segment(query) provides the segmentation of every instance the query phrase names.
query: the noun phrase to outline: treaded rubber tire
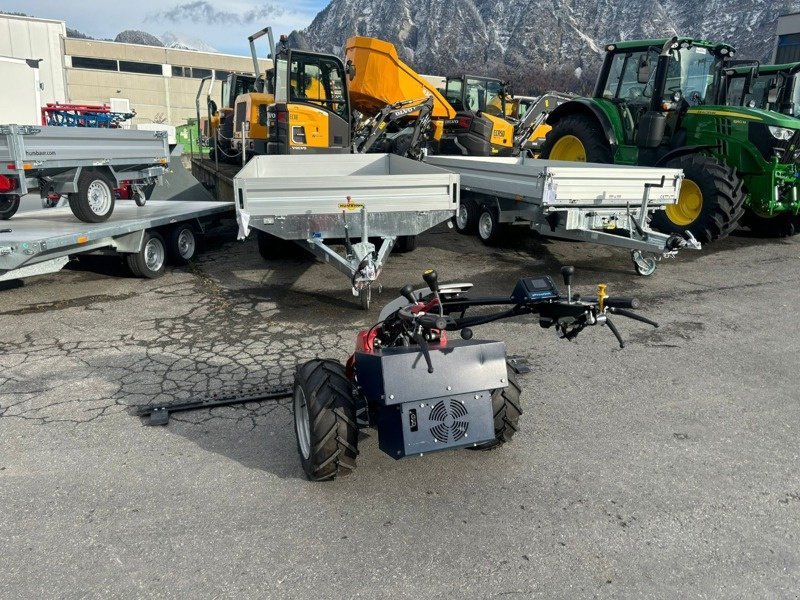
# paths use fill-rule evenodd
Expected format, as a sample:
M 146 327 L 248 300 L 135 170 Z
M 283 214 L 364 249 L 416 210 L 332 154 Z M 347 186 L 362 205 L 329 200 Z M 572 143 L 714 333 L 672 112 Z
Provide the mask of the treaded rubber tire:
M 298 255 L 299 247 L 293 242 L 285 240 L 259 230 L 256 230 L 259 253 L 264 260 L 275 260 L 287 258 Z
M 703 196 L 703 206 L 697 218 L 687 225 L 678 225 L 670 221 L 665 210 L 656 211 L 650 224 L 659 231 L 681 235 L 687 230 L 691 231 L 695 238 L 702 243 L 709 243 L 725 237 L 737 228 L 740 219 L 744 213 L 745 195 L 743 191 L 743 182 L 738 176 L 735 169 L 716 158 L 701 154 L 692 154 L 677 158 L 669 162 L 666 167 L 683 169 L 686 179 L 696 182 Z
M 509 385 L 505 388 L 494 390 L 492 394 L 492 407 L 494 418 L 495 440 L 468 448 L 474 450 L 490 450 L 498 448 L 504 444 L 511 441 L 514 435 L 519 430 L 519 419 L 523 412 L 520 399 L 521 393 L 521 387 L 516 378 L 516 374 L 511 367 L 507 367 L 507 377 Z
M 167 241 L 167 255 L 170 262 L 175 265 L 185 265 L 193 260 L 197 253 L 198 243 L 198 239 L 194 230 L 190 225 L 184 224 L 180 224 L 171 229 Z M 191 256 L 184 256 L 179 246 L 179 239 L 183 230 L 187 230 L 191 233 L 193 241 L 193 248 L 191 252 Z
M 352 383 L 347 377 L 345 367 L 337 361 L 325 359 L 314 359 L 298 367 L 295 373 L 293 398 L 300 387 L 303 391 L 308 413 L 310 448 L 309 458 L 304 457 L 298 429 L 298 416 L 294 420 L 298 449 L 303 469 L 309 479 L 313 481 L 331 480 L 339 476 L 347 475 L 355 469 L 358 452 L 358 427 L 356 423 L 356 400 L 354 396 Z
M 491 247 L 498 246 L 501 242 L 505 230 L 505 226 L 499 222 L 499 217 L 497 209 L 490 207 L 482 207 L 478 221 L 478 237 L 484 244 Z M 481 221 L 486 218 L 491 219 L 491 228 L 490 232 L 486 233 L 481 229 Z M 488 214 L 488 217 L 483 216 Z
M 83 169 L 79 177 L 77 183 L 78 192 L 69 194 L 68 195 L 69 206 L 75 217 L 83 222 L 90 223 L 98 223 L 107 221 L 109 217 L 113 214 L 115 203 L 115 194 L 114 190 L 117 185 L 106 173 L 100 170 L 90 169 Z M 106 212 L 101 214 L 96 213 L 89 207 L 88 188 L 93 182 L 98 180 L 107 185 L 110 192 L 110 206 Z
M 585 115 L 572 115 L 559 120 L 547 134 L 539 155 L 543 159 L 548 159 L 554 145 L 563 137 L 571 135 L 579 139 L 586 150 L 586 162 L 613 164 L 613 155 L 612 150 L 605 136 L 596 120 Z
M 459 210 L 463 208 L 466 213 L 466 224 L 463 228 L 459 226 L 457 216 L 453 218 L 453 223 L 457 232 L 464 235 L 470 235 L 475 233 L 477 229 L 477 225 L 480 212 L 478 203 L 473 199 L 468 197 L 464 197 L 464 191 L 462 193 Z
M 21 201 L 20 195 L 14 194 L 5 194 L 0 196 L 0 220 L 8 220 L 18 211 Z
M 761 217 L 748 208 L 746 208 L 745 213 L 741 220 L 741 224 L 747 226 L 755 236 L 766 238 L 780 238 L 791 237 L 797 234 L 800 229 L 800 220 L 792 214 L 780 214 L 770 218 Z
M 399 236 L 393 249 L 398 253 L 402 253 L 401 254 L 413 252 L 417 246 L 417 235 L 410 235 L 408 236 Z
M 147 231 L 144 236 L 141 250 L 136 253 L 125 254 L 125 260 L 128 267 L 134 276 L 139 278 L 154 279 L 159 277 L 164 274 L 166 268 L 167 254 L 167 248 L 164 239 L 159 233 L 152 231 Z M 163 259 L 159 268 L 154 270 L 147 265 L 145 257 L 145 252 L 148 242 L 154 239 L 162 245 Z

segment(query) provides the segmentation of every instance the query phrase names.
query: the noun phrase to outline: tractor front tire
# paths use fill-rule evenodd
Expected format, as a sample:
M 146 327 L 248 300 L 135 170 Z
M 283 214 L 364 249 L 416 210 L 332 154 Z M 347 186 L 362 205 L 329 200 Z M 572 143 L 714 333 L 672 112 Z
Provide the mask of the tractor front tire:
M 604 163 L 609 164 L 613 162 L 613 153 L 610 145 L 596 120 L 586 115 L 572 115 L 558 121 L 547 135 L 541 149 L 541 159 L 560 160 L 578 162 Z
M 520 399 L 521 393 L 521 388 L 516 378 L 516 374 L 511 367 L 507 367 L 508 387 L 493 390 L 491 401 L 494 418 L 495 440 L 469 448 L 475 450 L 490 450 L 495 449 L 510 441 L 519 428 L 519 419 L 523 412 Z
M 690 154 L 670 161 L 666 166 L 683 170 L 685 176 L 677 204 L 668 206 L 665 210 L 656 212 L 652 220 L 652 226 L 659 231 L 681 235 L 688 229 L 700 243 L 709 243 L 725 237 L 735 230 L 739 221 L 743 214 L 745 197 L 743 190 L 743 184 L 735 169 L 716 158 L 701 154 Z
M 781 238 L 795 236 L 800 230 L 800 220 L 792 214 L 781 213 L 773 216 L 762 216 L 747 208 L 741 222 L 748 227 L 754 236 L 765 238 Z
M 295 430 L 302 467 L 308 478 L 313 481 L 332 480 L 338 476 L 347 475 L 355 469 L 358 452 L 358 428 L 356 422 L 356 402 L 352 383 L 347 377 L 345 367 L 335 360 L 316 359 L 299 366 L 295 374 L 293 400 Z

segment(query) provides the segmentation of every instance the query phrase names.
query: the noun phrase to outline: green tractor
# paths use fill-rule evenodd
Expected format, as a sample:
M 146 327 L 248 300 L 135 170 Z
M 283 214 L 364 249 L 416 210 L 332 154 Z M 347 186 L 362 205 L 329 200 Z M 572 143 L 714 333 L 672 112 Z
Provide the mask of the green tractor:
M 783 64 L 743 66 L 725 70 L 725 81 L 723 88 L 725 95 L 725 103 L 731 106 L 740 106 L 750 108 L 758 108 L 797 117 L 800 113 L 800 62 Z
M 542 147 L 542 158 L 632 165 L 665 166 L 683 169 L 685 177 L 677 204 L 655 214 L 651 224 L 661 231 L 680 234 L 689 231 L 705 244 L 730 234 L 748 207 L 748 224 L 758 233 L 772 235 L 794 235 L 799 212 L 797 160 L 800 155 L 800 119 L 751 107 L 732 107 L 719 102 L 725 69 L 730 67 L 735 50 L 731 45 L 674 37 L 670 39 L 633 41 L 609 44 L 593 98 L 579 98 L 563 104 L 552 112 L 547 121 L 553 128 Z

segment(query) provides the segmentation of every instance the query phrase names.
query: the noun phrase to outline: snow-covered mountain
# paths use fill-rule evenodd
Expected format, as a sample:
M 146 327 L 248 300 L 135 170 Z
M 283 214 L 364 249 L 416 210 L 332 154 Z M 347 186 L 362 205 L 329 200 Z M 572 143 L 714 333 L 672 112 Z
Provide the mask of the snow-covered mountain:
M 160 39 L 166 47 L 179 49 L 200 51 L 209 52 L 218 52 L 215 48 L 200 38 L 192 37 L 168 31 L 160 35 Z
M 529 87 L 540 87 L 530 77 L 549 79 L 542 87 L 556 87 L 550 82 L 564 78 L 575 80 L 575 70 L 580 69 L 588 79 L 596 74 L 604 44 L 613 41 L 679 34 L 735 43 L 739 58 L 770 59 L 778 15 L 800 10 L 800 0 L 605 0 L 517 0 L 513 2 L 484 0 L 333 0 L 306 29 L 291 35 L 291 43 L 295 46 L 340 54 L 346 38 L 353 35 L 367 35 L 389 40 L 396 45 L 401 56 L 419 71 L 440 74 L 472 72 L 478 74 L 496 73 L 517 78 L 524 73 Z

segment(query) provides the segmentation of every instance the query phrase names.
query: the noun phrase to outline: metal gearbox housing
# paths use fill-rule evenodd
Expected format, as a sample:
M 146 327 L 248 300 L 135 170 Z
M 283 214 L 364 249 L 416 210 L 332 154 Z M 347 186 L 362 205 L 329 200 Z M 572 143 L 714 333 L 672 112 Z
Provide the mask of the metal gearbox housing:
M 419 347 L 396 347 L 354 354 L 357 382 L 369 406 L 378 432 L 380 450 L 396 459 L 438 451 L 481 444 L 495 439 L 494 421 L 491 398 L 493 390 L 508 386 L 505 343 L 493 341 L 457 340 L 442 346 L 430 346 L 430 353 L 433 370 L 430 374 Z

